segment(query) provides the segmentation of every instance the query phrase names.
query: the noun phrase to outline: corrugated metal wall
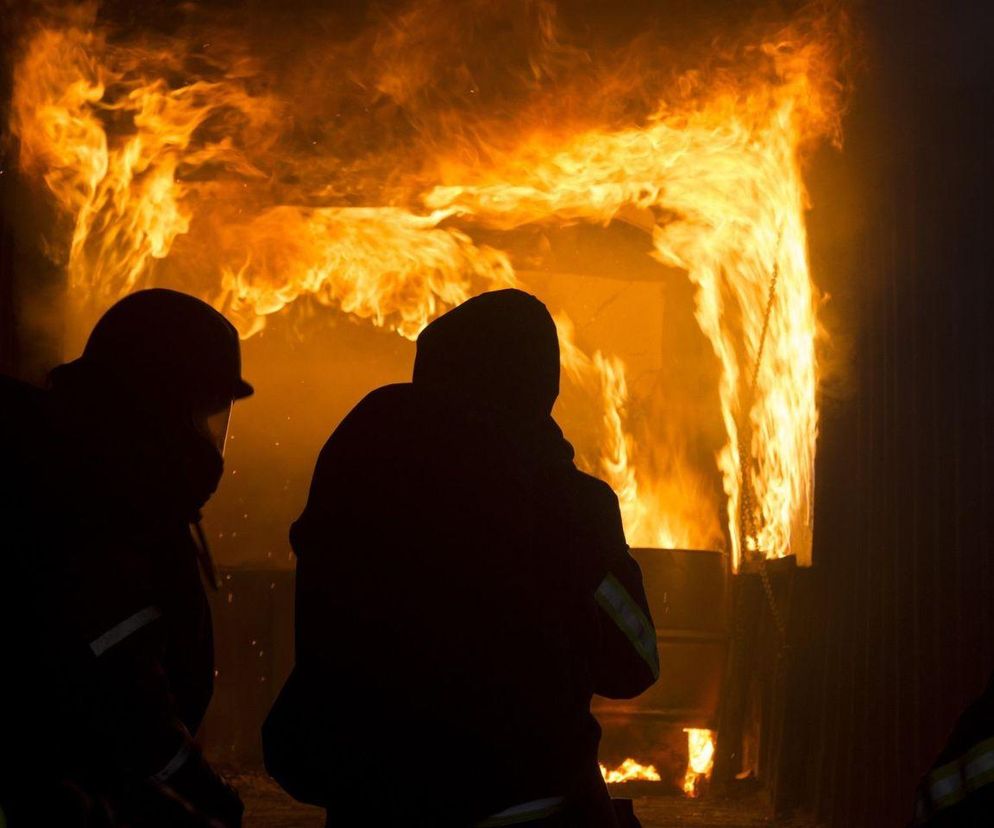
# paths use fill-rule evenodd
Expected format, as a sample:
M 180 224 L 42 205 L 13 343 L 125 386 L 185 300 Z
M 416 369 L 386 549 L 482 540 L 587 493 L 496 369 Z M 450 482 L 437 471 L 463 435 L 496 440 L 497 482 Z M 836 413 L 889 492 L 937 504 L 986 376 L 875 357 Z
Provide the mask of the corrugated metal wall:
M 839 402 L 825 401 L 819 461 L 814 587 L 805 622 L 810 638 L 806 675 L 798 686 L 808 713 L 793 735 L 795 748 L 783 759 L 807 764 L 800 801 L 833 825 L 901 825 L 910 820 L 915 783 L 940 748 L 959 712 L 979 693 L 994 667 L 994 439 L 992 349 L 994 342 L 994 247 L 990 131 L 993 121 L 989 12 L 979 4 L 887 3 L 866 11 L 866 69 L 849 118 L 846 163 L 855 176 L 861 212 L 856 242 L 846 256 L 850 290 L 842 289 L 842 310 L 856 330 L 852 392 Z

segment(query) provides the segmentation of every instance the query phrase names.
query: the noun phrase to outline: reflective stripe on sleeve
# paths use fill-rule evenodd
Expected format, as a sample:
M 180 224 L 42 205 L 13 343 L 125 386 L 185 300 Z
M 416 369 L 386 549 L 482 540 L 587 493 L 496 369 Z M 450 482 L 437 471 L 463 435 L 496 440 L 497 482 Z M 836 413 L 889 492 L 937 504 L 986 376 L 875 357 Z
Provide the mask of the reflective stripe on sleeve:
M 603 580 L 595 593 L 595 597 L 598 603 L 626 635 L 635 649 L 648 665 L 654 678 L 659 678 L 659 665 L 655 630 L 639 606 L 621 583 L 612 573 L 608 573 Z
M 948 807 L 957 803 L 964 797 L 964 791 L 959 762 L 951 762 L 937 769 L 929 774 L 928 781 L 929 793 L 933 806 L 936 810 Z
M 165 783 L 179 770 L 189 757 L 191 752 L 190 743 L 184 742 L 176 753 L 163 768 L 151 777 L 154 781 L 161 783 Z
M 967 788 L 972 792 L 994 781 L 994 737 L 981 742 L 965 754 L 962 761 L 963 767 L 963 775 Z
M 90 643 L 90 647 L 94 654 L 99 657 L 109 649 L 161 616 L 161 612 L 157 607 L 149 605 L 108 630 Z
M 476 828 L 496 828 L 496 826 L 504 826 L 520 824 L 539 820 L 558 812 L 562 807 L 565 801 L 565 797 L 553 797 L 524 803 L 504 810 L 478 823 Z

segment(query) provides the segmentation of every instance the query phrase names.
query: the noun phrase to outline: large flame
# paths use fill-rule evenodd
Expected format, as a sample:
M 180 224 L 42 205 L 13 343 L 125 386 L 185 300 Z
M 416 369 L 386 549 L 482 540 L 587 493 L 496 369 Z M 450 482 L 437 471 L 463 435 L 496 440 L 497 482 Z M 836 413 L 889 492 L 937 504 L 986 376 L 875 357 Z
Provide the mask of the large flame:
M 755 27 L 679 72 L 670 68 L 674 53 L 655 46 L 653 28 L 622 44 L 574 43 L 561 31 L 554 4 L 414 1 L 389 18 L 372 15 L 360 26 L 331 23 L 288 46 L 274 29 L 261 37 L 196 16 L 170 34 L 114 30 L 90 5 L 50 12 L 25 30 L 15 68 L 11 126 L 20 143 L 20 169 L 44 181 L 62 216 L 47 242 L 65 263 L 71 297 L 92 315 L 125 293 L 148 284 L 166 283 L 198 293 L 232 317 L 245 337 L 262 330 L 267 317 L 304 297 L 412 338 L 435 315 L 483 290 L 521 283 L 510 240 L 517 228 L 624 221 L 646 230 L 657 260 L 685 272 L 696 289 L 696 318 L 720 365 L 718 394 L 726 436 L 715 460 L 727 500 L 722 508 L 708 492 L 708 471 L 687 462 L 678 427 L 634 433 L 625 365 L 601 343 L 581 343 L 568 317 L 558 314 L 566 375 L 597 400 L 603 411 L 603 437 L 590 463 L 618 492 L 630 542 L 635 545 L 712 546 L 728 540 L 737 566 L 743 555 L 810 557 L 813 466 L 817 426 L 817 301 L 807 260 L 802 159 L 817 141 L 839 137 L 838 16 L 812 8 L 785 24 Z M 669 459 L 653 473 L 646 444 Z M 752 380 L 764 328 L 763 361 Z

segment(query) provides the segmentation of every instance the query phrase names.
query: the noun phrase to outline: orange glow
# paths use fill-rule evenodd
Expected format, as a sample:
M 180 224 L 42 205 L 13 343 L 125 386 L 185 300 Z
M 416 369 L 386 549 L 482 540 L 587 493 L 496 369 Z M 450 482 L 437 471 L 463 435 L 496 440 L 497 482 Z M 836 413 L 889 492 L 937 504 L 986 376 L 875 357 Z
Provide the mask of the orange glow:
M 713 768 L 715 748 L 714 737 L 712 731 L 705 729 L 684 728 L 684 732 L 688 733 L 688 746 L 689 760 L 683 783 L 683 789 L 685 794 L 691 797 L 697 796 L 702 779 L 709 779 Z
M 653 765 L 644 766 L 629 757 L 617 769 L 609 770 L 605 765 L 600 764 L 600 771 L 606 783 L 611 784 L 620 784 L 632 781 L 660 781 L 660 775 Z
M 632 546 L 731 547 L 736 567 L 745 555 L 810 557 L 817 412 L 819 296 L 808 269 L 802 161 L 810 148 L 840 136 L 839 16 L 808 9 L 788 23 L 739 33 L 738 42 L 700 57 L 698 68 L 670 71 L 668 54 L 644 36 L 602 55 L 565 42 L 551 2 L 530 4 L 535 25 L 521 35 L 527 60 L 489 107 L 477 101 L 500 82 L 470 72 L 478 53 L 502 49 L 457 35 L 468 16 L 442 3 L 423 0 L 349 38 L 297 47 L 322 71 L 318 85 L 306 60 L 285 76 L 272 67 L 288 62 L 277 38 L 264 48 L 233 27 L 115 38 L 87 4 L 40 21 L 26 36 L 15 68 L 11 126 L 20 143 L 20 168 L 44 183 L 58 208 L 61 222 L 46 239 L 54 257 L 65 264 L 72 301 L 88 319 L 139 286 L 165 284 L 194 292 L 226 312 L 246 338 L 264 329 L 267 317 L 293 305 L 324 306 L 413 339 L 429 320 L 480 291 L 522 283 L 512 237 L 520 229 L 623 222 L 643 229 L 657 261 L 684 273 L 696 289 L 694 315 L 718 362 L 720 418 L 726 435 L 712 467 L 690 462 L 685 437 L 695 422 L 634 429 L 627 366 L 602 343 L 586 343 L 563 312 L 557 312 L 565 376 L 600 406 L 602 435 L 586 463 L 615 487 Z M 754 394 L 750 386 L 774 267 L 779 279 Z M 619 112 L 620 99 L 649 100 L 640 112 Z M 504 4 L 475 3 L 476 15 L 499 15 Z M 720 477 L 725 502 L 717 502 L 708 476 Z

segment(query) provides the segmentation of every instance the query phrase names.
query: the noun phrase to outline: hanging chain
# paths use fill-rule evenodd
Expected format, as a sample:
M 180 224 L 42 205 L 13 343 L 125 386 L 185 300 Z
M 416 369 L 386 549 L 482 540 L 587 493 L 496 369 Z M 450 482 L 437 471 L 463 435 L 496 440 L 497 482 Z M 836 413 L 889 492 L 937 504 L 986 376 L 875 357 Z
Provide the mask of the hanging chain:
M 760 565 L 760 575 L 769 608 L 771 612 L 778 633 L 778 637 L 781 651 L 787 647 L 787 635 L 786 624 L 782 615 L 774 594 L 768 570 L 768 561 L 764 557 Z
M 768 294 L 768 299 L 765 311 L 762 330 L 755 360 L 749 395 L 749 406 L 754 402 L 758 383 L 758 378 L 765 348 L 765 343 L 768 336 L 769 326 L 776 297 L 776 290 L 778 282 L 780 269 L 779 254 L 782 235 L 782 230 L 778 233 L 775 260 L 773 265 Z
M 754 510 L 751 471 L 753 460 L 751 449 L 751 426 L 749 415 L 755 400 L 759 376 L 775 300 L 780 268 L 780 252 L 783 230 L 782 225 L 777 236 L 776 252 L 772 269 L 766 308 L 747 399 L 742 422 L 739 428 L 739 451 L 741 470 L 740 503 L 740 547 L 744 557 L 748 538 L 753 536 L 758 541 Z M 778 633 L 781 650 L 786 647 L 786 625 L 775 597 L 768 571 L 768 561 L 762 555 L 759 570 L 766 599 Z

